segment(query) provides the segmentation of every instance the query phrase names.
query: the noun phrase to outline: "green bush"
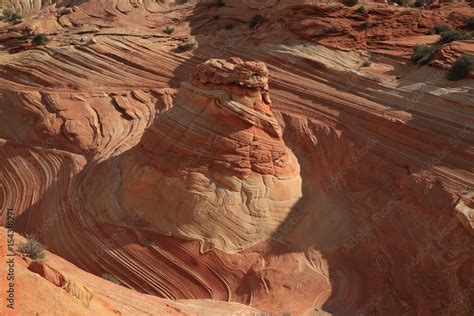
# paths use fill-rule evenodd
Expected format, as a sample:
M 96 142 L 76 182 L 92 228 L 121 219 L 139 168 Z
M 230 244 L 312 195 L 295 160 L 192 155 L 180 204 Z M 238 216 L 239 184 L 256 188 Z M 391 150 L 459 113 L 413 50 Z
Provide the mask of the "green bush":
M 44 259 L 46 255 L 44 252 L 45 246 L 38 242 L 34 236 L 32 235 L 27 235 L 26 237 L 27 241 L 23 242 L 18 245 L 18 251 L 28 257 L 34 260 Z
M 372 63 L 370 60 L 366 60 L 362 63 L 361 67 L 370 67 Z
M 452 31 L 448 31 L 441 33 L 441 36 L 440 43 L 444 44 L 459 40 L 467 40 L 473 38 L 472 34 L 463 31 L 455 30 L 450 30 Z
M 416 8 L 420 8 L 426 6 L 426 0 L 415 0 L 415 1 L 411 6 Z
M 468 19 L 464 25 L 464 29 L 465 28 L 472 31 L 474 30 L 474 16 Z
M 436 34 L 441 34 L 446 32 L 450 32 L 453 31 L 451 27 L 452 26 L 450 26 L 446 24 L 438 24 L 434 26 L 433 29 Z
M 357 13 L 364 14 L 366 13 L 366 10 L 364 6 L 359 6 L 356 10 Z
M 34 45 L 44 45 L 49 42 L 49 41 L 48 37 L 44 34 L 39 34 L 35 36 L 32 41 Z
M 186 42 L 178 45 L 173 51 L 173 52 L 178 53 L 180 53 L 192 50 L 196 45 L 195 43 L 191 42 Z
M 331 25 L 331 27 L 330 25 L 328 29 L 327 29 L 329 33 L 336 33 L 341 31 L 341 27 L 338 25 Z
M 420 45 L 415 45 L 414 48 L 411 58 L 412 63 L 416 65 L 421 66 L 427 64 L 434 56 L 436 54 L 437 48 L 436 46 Z
M 474 56 L 468 55 L 463 55 L 458 59 L 457 59 L 450 69 L 447 74 L 447 79 L 450 80 L 458 80 L 466 78 L 471 71 L 474 71 Z
M 19 36 L 16 38 L 19 40 L 24 41 L 30 38 L 30 34 L 25 32 L 24 32 Z
M 405 7 L 409 6 L 409 0 L 394 0 L 394 2 L 400 6 L 404 6 Z
M 355 6 L 358 2 L 358 0 L 342 0 L 343 4 L 346 6 L 351 7 Z
M 102 274 L 102 278 L 113 283 L 120 285 L 122 284 L 120 280 L 116 277 L 114 275 L 108 274 Z
M 172 35 L 170 34 L 174 33 L 175 29 L 171 27 L 167 26 L 165 26 L 167 27 L 163 29 L 163 31 L 165 34 Z
M 371 25 L 369 21 L 364 21 L 366 22 L 361 22 L 363 23 L 359 24 L 359 27 L 363 28 L 361 29 L 366 29 L 370 28 Z
M 182 5 L 188 3 L 188 0 L 175 0 L 175 5 Z
M 3 10 L 3 14 L 4 15 L 0 16 L 0 20 L 4 20 L 7 22 L 14 24 L 20 23 L 22 18 L 21 15 L 8 9 L 4 9 L 6 10 Z
M 249 22 L 249 27 L 251 28 L 255 28 L 262 23 L 263 23 L 264 19 L 264 17 L 258 14 L 254 16 L 253 16 Z

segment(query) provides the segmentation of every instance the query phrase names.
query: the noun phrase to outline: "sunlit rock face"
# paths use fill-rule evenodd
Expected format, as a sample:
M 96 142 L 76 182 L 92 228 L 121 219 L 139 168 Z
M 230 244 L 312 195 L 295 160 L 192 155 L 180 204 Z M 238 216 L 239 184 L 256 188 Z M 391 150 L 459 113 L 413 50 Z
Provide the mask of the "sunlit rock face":
M 216 304 L 230 314 L 232 305 L 244 315 L 250 308 L 229 302 L 244 303 L 271 315 L 471 315 L 474 308 L 474 223 L 474 149 L 472 100 L 474 80 L 447 81 L 445 70 L 462 54 L 473 54 L 473 41 L 455 41 L 442 45 L 429 66 L 415 67 L 409 60 L 415 44 L 434 45 L 439 39 L 432 26 L 445 23 L 458 30 L 474 12 L 465 2 L 421 9 L 365 2 L 366 14 L 357 13 L 357 7 L 317 4 L 310 0 L 226 0 L 223 7 L 213 0 L 192 0 L 176 6 L 173 0 L 92 0 L 58 1 L 13 0 L 0 2 L 0 9 L 18 7 L 23 23 L 0 22 L 0 222 L 6 226 L 6 208 L 14 209 L 16 232 L 35 234 L 48 248 L 47 265 L 110 303 L 113 307 L 84 313 L 82 303 L 45 277 L 18 265 L 19 305 L 28 302 L 27 314 L 69 313 L 98 314 L 117 309 L 126 315 L 186 313 L 186 307 L 166 299 L 193 299 L 189 306 L 202 306 L 194 314 L 220 315 L 212 308 Z M 34 44 L 34 34 L 45 33 L 51 41 L 44 45 Z M 175 49 L 187 41 L 197 43 L 193 49 L 178 54 Z M 111 273 L 125 285 L 120 287 L 99 277 Z M 44 298 L 52 293 L 60 294 L 55 302 Z M 63 258 L 88 272 L 79 272 Z M 26 4 L 35 2 L 39 12 Z
M 293 206 L 301 196 L 301 181 L 299 165 L 296 158 L 283 141 L 281 129 L 272 113 L 268 87 L 268 72 L 265 64 L 257 62 L 244 62 L 236 57 L 226 60 L 210 60 L 196 67 L 190 82 L 183 83 L 176 98 L 175 106 L 161 115 L 154 125 L 144 136 L 140 146 L 136 147 L 123 162 L 124 181 L 120 184 L 127 211 L 140 210 L 150 226 L 162 233 L 202 240 L 204 248 L 214 247 L 231 251 L 240 250 L 268 238 L 285 219 Z

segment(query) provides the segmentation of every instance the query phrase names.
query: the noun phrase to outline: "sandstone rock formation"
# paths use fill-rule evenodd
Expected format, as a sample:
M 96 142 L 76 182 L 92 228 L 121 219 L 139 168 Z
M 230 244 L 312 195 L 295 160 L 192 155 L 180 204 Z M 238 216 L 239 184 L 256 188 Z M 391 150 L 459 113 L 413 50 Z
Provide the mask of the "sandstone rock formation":
M 333 3 L 327 5 L 310 1 L 226 1 L 222 7 L 215 1 L 194 1 L 178 6 L 166 1 L 87 1 L 39 3 L 16 24 L 3 23 L 0 32 L 0 210 L 2 226 L 7 224 L 6 208 L 13 208 L 17 233 L 34 233 L 50 250 L 44 263 L 19 262 L 19 286 L 42 288 L 51 299 L 32 300 L 31 292 L 23 291 L 26 312 L 43 313 L 57 303 L 57 315 L 70 312 L 141 314 L 224 314 L 232 312 L 304 315 L 325 314 L 346 315 L 471 315 L 474 308 L 473 270 L 474 115 L 472 105 L 474 86 L 473 80 L 446 81 L 446 69 L 461 53 L 473 51 L 468 40 L 443 45 L 431 65 L 418 68 L 406 62 L 414 44 L 438 42 L 431 26 L 442 22 L 458 28 L 474 11 L 467 3 L 445 4 L 420 10 L 366 2 L 366 15 Z M 33 44 L 33 35 L 47 32 L 49 42 L 43 45 Z M 113 274 L 123 286 L 100 279 L 101 274 Z M 82 301 L 92 295 L 99 300 L 92 308 Z M 258 14 L 260 23 L 252 28 L 249 21 Z M 198 43 L 180 51 L 175 48 L 189 42 Z M 33 1 L 10 1 L 15 5 Z
M 244 315 L 256 315 L 262 313 L 257 310 L 240 304 L 206 301 L 196 301 L 174 302 L 139 293 L 90 274 L 55 255 L 47 252 L 46 261 L 32 261 L 28 258 L 24 258 L 18 252 L 15 261 L 15 288 L 16 294 L 14 311 L 8 310 L 3 303 L 0 309 L 3 315 L 29 315 L 34 314 L 57 315 L 71 314 L 78 315 L 179 315 L 227 315 L 234 312 Z M 3 242 L 6 238 L 7 230 L 2 227 L 0 231 L 0 238 Z M 17 245 L 26 240 L 22 237 L 17 235 L 14 240 Z M 6 273 L 5 266 L 0 267 L 0 274 L 3 278 Z M 0 249 L 2 257 L 6 256 L 3 244 Z M 2 289 L 6 289 L 5 279 L 1 279 Z
M 210 60 L 196 67 L 190 83 L 183 83 L 175 99 L 175 106 L 162 114 L 141 140 L 141 145 L 132 150 L 121 167 L 125 181 L 121 183 L 121 195 L 125 199 L 122 203 L 131 215 L 130 210 L 141 210 L 143 219 L 162 233 L 205 241 L 208 246 L 230 251 L 242 250 L 263 240 L 269 239 L 274 231 L 281 225 L 301 196 L 301 180 L 297 159 L 283 141 L 281 128 L 272 113 L 268 87 L 268 73 L 265 63 L 244 62 L 236 57 L 226 60 Z M 109 187 L 103 182 L 104 191 L 110 191 Z M 91 179 L 92 183 L 99 183 L 97 179 Z

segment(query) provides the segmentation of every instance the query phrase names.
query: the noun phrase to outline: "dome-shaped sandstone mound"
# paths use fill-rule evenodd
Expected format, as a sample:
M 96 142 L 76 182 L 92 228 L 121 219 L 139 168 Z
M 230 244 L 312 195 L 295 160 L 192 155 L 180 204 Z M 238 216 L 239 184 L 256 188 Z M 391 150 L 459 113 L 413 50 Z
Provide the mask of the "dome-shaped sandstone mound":
M 197 66 L 192 75 L 191 81 L 183 83 L 177 95 L 175 106 L 163 113 L 142 139 L 141 146 L 137 146 L 124 161 L 123 171 L 126 179 L 122 184 L 124 203 L 128 210 L 142 210 L 144 219 L 154 228 L 163 233 L 203 240 L 208 246 L 226 250 L 239 250 L 269 238 L 286 217 L 301 196 L 301 181 L 299 166 L 295 156 L 283 141 L 281 129 L 271 110 L 271 103 L 268 90 L 268 71 L 266 65 L 260 62 L 244 62 L 237 57 L 226 60 L 212 59 Z

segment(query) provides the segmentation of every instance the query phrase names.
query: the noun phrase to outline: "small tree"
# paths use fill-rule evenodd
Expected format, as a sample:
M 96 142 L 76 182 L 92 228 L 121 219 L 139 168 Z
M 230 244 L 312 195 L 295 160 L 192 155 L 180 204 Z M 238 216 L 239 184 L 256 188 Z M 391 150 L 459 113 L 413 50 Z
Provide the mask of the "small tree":
M 474 71 L 474 56 L 469 55 L 465 54 L 460 57 L 460 58 L 456 60 L 450 69 L 447 74 L 447 79 L 450 80 L 458 80 L 466 78 L 471 71 Z
M 394 2 L 400 6 L 402 6 L 407 7 L 409 4 L 409 0 L 394 0 Z
M 411 5 L 416 8 L 420 8 L 426 6 L 426 0 L 415 0 L 415 2 Z
M 365 29 L 369 29 L 371 25 L 372 24 L 368 21 L 365 21 L 360 24 L 359 25 L 360 28 Z
M 44 34 L 39 34 L 35 36 L 32 41 L 34 45 L 44 45 L 49 42 L 49 41 L 48 37 Z
M 228 23 L 225 25 L 225 29 L 228 30 L 232 30 L 234 28 L 234 24 L 230 23 Z
M 330 25 L 327 30 L 330 33 L 336 33 L 341 31 L 341 27 L 338 25 L 332 24 L 334 25 Z
M 472 38 L 472 34 L 467 33 L 463 31 L 453 30 L 452 30 L 441 33 L 441 36 L 440 43 L 444 44 L 459 40 L 467 40 L 471 38 Z
M 11 10 L 7 9 L 6 9 L 4 10 L 3 11 L 3 16 L 0 17 L 0 20 L 4 20 L 10 23 L 15 24 L 20 23 L 22 18 L 21 15 Z
M 351 7 L 355 6 L 358 2 L 358 0 L 342 0 L 343 4 L 346 6 Z
M 464 25 L 464 29 L 465 28 L 472 31 L 473 29 L 474 31 L 474 16 L 473 16 L 469 18 Z
M 422 45 L 415 45 L 413 51 L 411 58 L 412 63 L 416 65 L 421 66 L 427 64 L 434 56 L 437 50 L 438 49 L 434 46 Z
M 262 23 L 263 23 L 264 19 L 264 17 L 258 14 L 254 16 L 253 16 L 249 22 L 249 27 L 251 28 L 255 28 Z
M 174 28 L 167 26 L 165 26 L 167 27 L 163 29 L 163 32 L 166 34 L 171 35 L 175 30 Z
M 30 38 L 30 34 L 27 32 L 22 32 L 22 34 L 16 38 L 19 40 L 24 41 Z
M 225 1 L 223 0 L 217 0 L 216 3 L 216 4 L 218 7 L 222 7 L 225 6 Z
M 433 29 L 436 34 L 441 34 L 447 32 L 451 32 L 452 30 L 451 26 L 450 26 L 446 24 L 438 24 L 434 26 Z
M 24 255 L 34 260 L 37 260 L 44 259 L 46 255 L 45 254 L 44 252 L 45 246 L 38 242 L 34 235 L 27 235 L 26 237 L 27 241 L 23 242 L 18 245 L 18 251 Z
M 364 14 L 366 13 L 366 10 L 364 6 L 359 6 L 356 10 L 357 13 Z
M 173 51 L 173 52 L 178 53 L 180 53 L 192 50 L 196 45 L 195 43 L 191 42 L 186 42 L 178 45 Z

